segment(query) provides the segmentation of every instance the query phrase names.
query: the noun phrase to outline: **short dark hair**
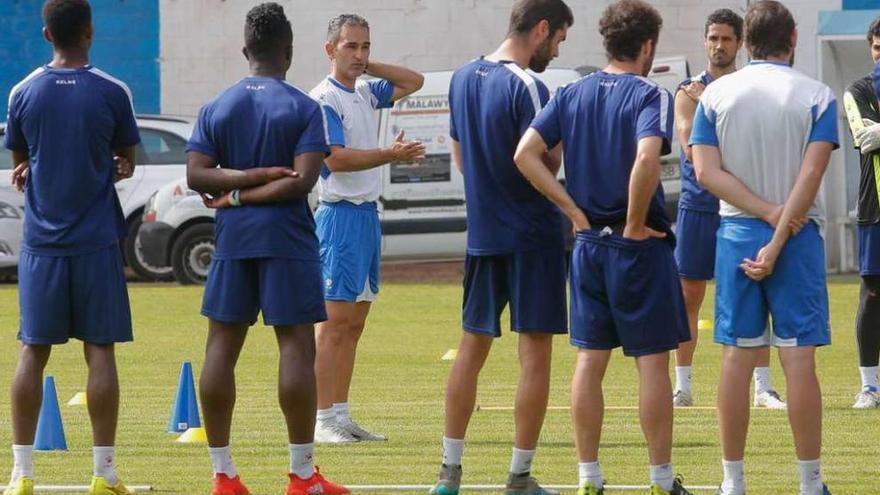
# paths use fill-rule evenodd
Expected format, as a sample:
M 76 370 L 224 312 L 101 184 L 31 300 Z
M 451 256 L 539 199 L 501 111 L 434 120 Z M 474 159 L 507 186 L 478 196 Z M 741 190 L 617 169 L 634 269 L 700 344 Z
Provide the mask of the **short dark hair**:
M 245 45 L 250 55 L 258 59 L 276 56 L 292 45 L 293 37 L 291 25 L 286 16 L 282 6 L 272 1 L 255 6 L 247 13 L 244 31 Z
M 44 4 L 42 14 L 46 27 L 51 34 L 54 45 L 59 48 L 70 48 L 76 45 L 82 38 L 91 24 L 91 8 L 88 0 L 47 0 Z
M 791 38 L 796 26 L 794 19 L 790 11 L 781 3 L 775 0 L 761 0 L 749 6 L 745 16 L 745 30 L 746 44 L 753 59 L 763 59 L 784 54 L 792 50 Z
M 574 18 L 571 8 L 562 0 L 518 0 L 513 6 L 510 17 L 508 35 L 521 35 L 529 32 L 544 19 L 548 22 L 551 35 L 555 33 L 564 27 L 571 27 L 574 23 Z
M 878 16 L 871 24 L 867 32 L 866 36 L 869 43 L 873 43 L 874 38 L 876 37 L 880 38 L 880 16 Z
M 606 8 L 599 22 L 599 29 L 607 55 L 610 59 L 621 60 L 636 60 L 643 44 L 651 39 L 656 45 L 663 22 L 658 11 L 652 6 L 641 0 L 620 0 Z
M 706 36 L 711 25 L 716 24 L 728 25 L 733 28 L 736 38 L 740 41 L 743 37 L 743 18 L 733 11 L 726 8 L 721 8 L 710 14 L 705 24 L 704 37 Z
M 361 27 L 369 31 L 370 27 L 368 21 L 362 16 L 355 14 L 341 14 L 331 19 L 328 24 L 327 36 L 327 40 L 336 43 L 340 38 L 342 29 L 346 26 L 352 26 Z

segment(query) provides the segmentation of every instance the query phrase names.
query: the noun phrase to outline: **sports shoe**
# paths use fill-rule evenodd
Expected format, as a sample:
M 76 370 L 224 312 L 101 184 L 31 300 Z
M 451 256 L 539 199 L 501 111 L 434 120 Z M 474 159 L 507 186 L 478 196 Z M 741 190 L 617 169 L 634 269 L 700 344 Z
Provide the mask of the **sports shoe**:
M 315 472 L 309 479 L 303 480 L 294 474 L 290 473 L 286 495 L 335 495 L 350 494 L 349 490 L 343 486 L 334 483 L 324 478 L 320 473 L 318 466 L 315 466 Z
M 448 466 L 443 463 L 439 472 L 437 484 L 428 492 L 433 495 L 458 495 L 461 482 L 462 472 L 461 466 Z
M 314 437 L 315 443 L 349 443 L 356 442 L 359 440 L 339 425 L 335 420 L 323 421 L 316 421 Z
M 241 481 L 240 476 L 236 476 L 233 478 L 229 478 L 225 473 L 217 473 L 214 477 L 213 482 L 212 495 L 249 495 L 249 491 L 243 484 Z
M 534 477 L 531 477 L 529 472 L 517 474 L 510 473 L 505 490 L 505 495 L 559 495 L 560 492 L 542 488 Z
M 823 490 L 822 495 L 831 495 L 831 493 L 827 486 L 828 485 L 823 484 Z
M 7 486 L 2 495 L 34 495 L 34 480 L 26 477 L 19 477 L 15 482 Z
M 109 484 L 105 477 L 97 476 L 93 476 L 92 478 L 90 487 L 88 491 L 89 495 L 127 495 L 132 494 L 135 492 L 129 489 L 119 480 L 113 485 Z
M 756 394 L 754 398 L 754 407 L 761 407 L 770 409 L 783 410 L 787 409 L 787 404 L 783 401 L 775 390 L 768 390 Z
M 693 406 L 693 399 L 691 394 L 682 390 L 676 390 L 673 397 L 673 407 L 689 407 Z
M 387 441 L 387 437 L 383 435 L 370 432 L 366 430 L 352 419 L 348 419 L 341 421 L 337 420 L 337 425 L 352 436 L 359 441 Z
M 604 495 L 604 488 L 596 488 L 594 484 L 590 482 L 586 481 L 580 486 L 578 490 L 577 495 Z
M 650 490 L 650 495 L 694 495 L 682 486 L 683 480 L 682 476 L 677 476 L 674 480 L 672 489 L 669 491 L 664 490 L 658 485 L 651 485 Z
M 874 387 L 866 386 L 856 395 L 853 409 L 863 409 L 880 408 L 880 394 Z
M 716 489 L 715 495 L 728 495 L 726 494 L 725 494 L 723 489 L 721 485 L 720 484 L 717 490 Z

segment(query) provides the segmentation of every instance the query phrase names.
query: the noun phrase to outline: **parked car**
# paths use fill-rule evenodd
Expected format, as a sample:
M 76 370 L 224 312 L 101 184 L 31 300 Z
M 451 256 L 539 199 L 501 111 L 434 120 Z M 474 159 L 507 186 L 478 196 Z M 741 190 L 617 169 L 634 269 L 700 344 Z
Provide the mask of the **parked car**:
M 128 234 L 122 245 L 125 260 L 138 276 L 146 280 L 169 280 L 173 279 L 170 267 L 150 264 L 143 259 L 142 252 L 137 242 L 137 233 L 141 224 L 144 207 L 148 198 L 161 186 L 180 177 L 185 177 L 185 145 L 192 131 L 192 119 L 151 115 L 138 115 L 137 122 L 142 142 L 137 148 L 136 161 L 137 165 L 133 176 L 116 184 L 117 193 L 126 219 Z M 0 240 L 10 246 L 16 265 L 21 239 L 21 227 L 0 223 Z M 11 153 L 0 145 L 0 181 L 4 186 L 8 184 L 12 166 Z M 23 195 L 10 187 L 11 194 L 21 197 L 18 202 L 23 203 Z M 5 124 L 0 124 L 0 140 L 5 132 Z M 4 256 L 4 246 L 0 243 L 0 257 Z
M 466 238 L 466 216 L 463 177 L 454 168 L 449 149 L 449 109 L 447 93 L 452 71 L 439 71 L 425 73 L 425 84 L 421 90 L 380 113 L 379 140 L 381 146 L 388 146 L 400 130 L 404 128 L 409 138 L 421 140 L 426 146 L 426 159 L 418 163 L 393 163 L 382 168 L 383 185 L 378 204 L 383 233 L 382 260 L 418 260 L 463 258 L 465 252 Z M 148 203 L 138 238 L 145 261 L 153 265 L 166 265 L 171 267 L 177 281 L 184 284 L 204 284 L 213 251 L 213 225 L 214 211 L 204 207 L 198 194 L 188 189 L 184 178 L 161 187 Z M 658 60 L 654 68 L 660 84 L 671 89 L 687 76 L 687 63 L 683 57 Z M 677 150 L 669 157 L 664 158 L 662 175 L 665 190 L 672 192 L 667 197 L 668 208 L 674 216 L 679 191 Z M 571 69 L 550 69 L 537 76 L 554 92 L 559 87 L 580 78 L 583 74 Z M 315 206 L 314 194 L 309 198 Z
M 16 191 L 13 187 L 3 184 L 0 188 L 0 278 L 4 278 L 15 274 L 17 266 L 22 235 L 24 212 L 24 196 Z

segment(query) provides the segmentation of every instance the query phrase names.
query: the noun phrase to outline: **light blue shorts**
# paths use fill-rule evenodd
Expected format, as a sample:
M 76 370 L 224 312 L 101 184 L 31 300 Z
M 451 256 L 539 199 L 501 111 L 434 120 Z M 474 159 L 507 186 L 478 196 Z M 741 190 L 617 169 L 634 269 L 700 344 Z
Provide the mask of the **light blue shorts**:
M 779 347 L 830 345 L 829 316 L 825 266 L 824 243 L 816 223 L 810 221 L 799 234 L 789 239 L 782 251 L 770 276 L 759 282 L 749 279 L 739 266 L 745 258 L 754 259 L 760 249 L 770 242 L 774 231 L 769 224 L 757 219 L 723 218 L 717 235 L 716 269 L 715 276 L 717 284 L 716 295 L 715 341 L 720 344 L 741 347 L 757 347 L 773 345 Z M 768 323 L 768 318 L 772 319 L 772 330 Z
M 370 202 L 358 205 L 345 201 L 331 203 L 321 203 L 315 215 L 316 231 L 320 244 L 320 254 L 324 287 L 324 296 L 326 300 L 352 302 L 374 301 L 379 289 L 381 238 L 381 228 L 376 203 Z

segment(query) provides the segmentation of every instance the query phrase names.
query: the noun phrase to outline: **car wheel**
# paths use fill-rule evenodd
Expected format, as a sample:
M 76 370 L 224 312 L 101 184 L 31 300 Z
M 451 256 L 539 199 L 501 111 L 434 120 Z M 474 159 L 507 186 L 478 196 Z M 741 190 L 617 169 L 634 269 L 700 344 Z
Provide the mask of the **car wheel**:
M 137 234 L 142 222 L 141 215 L 136 215 L 128 224 L 128 229 L 127 236 L 123 244 L 123 251 L 126 262 L 140 279 L 151 282 L 161 281 L 165 282 L 173 280 L 172 268 L 169 266 L 155 266 L 151 265 L 144 260 L 139 238 Z
M 213 224 L 205 223 L 199 223 L 188 227 L 178 236 L 173 245 L 171 255 L 173 273 L 175 278 L 180 284 L 189 285 L 204 284 L 207 279 L 208 270 L 214 253 L 214 229 Z

